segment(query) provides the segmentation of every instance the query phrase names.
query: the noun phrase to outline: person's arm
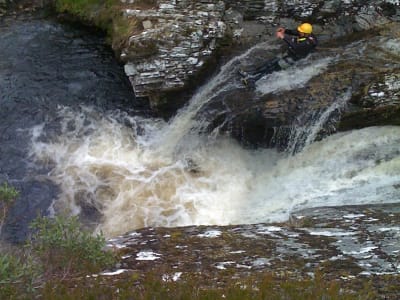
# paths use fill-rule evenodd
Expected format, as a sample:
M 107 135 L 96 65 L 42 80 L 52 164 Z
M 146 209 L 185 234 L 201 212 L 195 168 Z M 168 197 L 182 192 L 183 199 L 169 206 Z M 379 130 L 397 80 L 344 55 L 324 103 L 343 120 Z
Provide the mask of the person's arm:
M 282 40 L 286 42 L 288 44 L 289 48 L 295 49 L 298 44 L 297 41 L 297 36 L 291 35 L 286 33 L 287 32 L 285 29 L 285 33 L 283 34 Z
M 303 37 L 299 42 L 299 35 L 298 31 L 283 29 L 285 28 L 279 28 L 276 33 L 276 36 L 286 42 L 288 46 L 288 50 L 291 55 L 296 58 L 301 58 L 307 55 L 316 47 L 317 43 L 316 38 L 312 35 L 307 37 Z
M 289 35 L 296 36 L 296 37 L 300 35 L 299 34 L 297 30 L 295 30 L 285 29 L 285 32 L 284 33 Z
M 298 37 L 299 35 L 298 31 L 297 30 L 293 30 L 287 29 L 281 27 L 277 29 L 276 34 L 277 38 L 284 39 L 286 38 L 288 41 L 290 38 L 291 37 Z

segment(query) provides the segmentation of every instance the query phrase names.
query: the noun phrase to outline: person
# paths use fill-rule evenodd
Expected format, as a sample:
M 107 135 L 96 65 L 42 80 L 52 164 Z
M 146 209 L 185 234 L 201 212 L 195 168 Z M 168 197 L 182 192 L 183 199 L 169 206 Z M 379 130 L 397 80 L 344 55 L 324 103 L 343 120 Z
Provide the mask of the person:
M 270 60 L 269 60 L 255 70 L 250 72 L 239 71 L 239 74 L 243 77 L 242 82 L 247 85 L 254 85 L 256 81 L 267 74 L 287 68 L 292 65 L 297 61 L 306 57 L 317 47 L 317 37 L 312 33 L 313 29 L 311 24 L 307 23 L 303 23 L 297 27 L 297 30 L 290 30 L 283 28 L 278 28 L 276 32 L 276 37 L 283 40 L 287 45 L 287 50 L 284 54 Z

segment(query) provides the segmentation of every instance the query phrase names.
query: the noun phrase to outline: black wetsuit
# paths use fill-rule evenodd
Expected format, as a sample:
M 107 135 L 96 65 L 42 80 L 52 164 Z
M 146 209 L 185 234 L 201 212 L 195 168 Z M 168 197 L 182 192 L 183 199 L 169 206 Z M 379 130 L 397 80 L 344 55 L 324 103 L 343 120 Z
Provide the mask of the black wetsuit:
M 317 45 L 317 41 L 316 37 L 312 34 L 305 36 L 301 37 L 298 31 L 290 30 L 285 30 L 283 41 L 284 41 L 288 44 L 287 54 L 295 61 L 304 58 L 314 50 Z
M 312 34 L 305 36 L 301 37 L 297 30 L 285 30 L 283 41 L 286 42 L 288 47 L 286 53 L 281 57 L 277 57 L 269 60 L 255 70 L 249 73 L 248 79 L 254 82 L 258 80 L 265 75 L 282 69 L 294 64 L 294 62 L 300 59 L 304 58 L 309 54 L 315 49 L 317 45 L 317 41 L 316 37 Z

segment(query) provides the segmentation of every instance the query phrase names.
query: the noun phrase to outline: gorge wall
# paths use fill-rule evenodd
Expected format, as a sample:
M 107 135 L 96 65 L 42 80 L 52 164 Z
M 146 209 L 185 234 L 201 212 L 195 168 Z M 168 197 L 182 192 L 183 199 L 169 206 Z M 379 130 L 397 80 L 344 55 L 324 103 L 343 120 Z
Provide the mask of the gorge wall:
M 157 107 L 157 100 L 161 95 L 184 88 L 190 81 L 197 80 L 205 65 L 216 55 L 219 47 L 247 47 L 257 42 L 270 39 L 277 25 L 286 26 L 293 26 L 298 22 L 307 20 L 314 23 L 317 34 L 322 35 L 324 39 L 336 38 L 357 31 L 368 29 L 387 22 L 391 19 L 398 18 L 400 9 L 396 1 L 290 1 L 239 0 L 229 1 L 204 0 L 200 1 L 181 0 L 165 1 L 167 0 L 152 1 L 145 6 L 146 1 L 134 0 L 122 0 L 122 10 L 125 17 L 139 24 L 137 32 L 131 35 L 125 47 L 118 49 L 125 64 L 125 70 L 138 97 L 149 96 L 153 98 L 153 105 Z M 216 68 L 214 64 L 208 68 Z

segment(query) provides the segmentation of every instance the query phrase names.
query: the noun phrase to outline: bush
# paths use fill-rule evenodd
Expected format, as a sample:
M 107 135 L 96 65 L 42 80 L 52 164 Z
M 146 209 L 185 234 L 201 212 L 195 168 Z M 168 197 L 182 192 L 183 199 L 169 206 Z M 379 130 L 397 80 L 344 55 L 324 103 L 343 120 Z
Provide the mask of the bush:
M 19 193 L 14 187 L 8 185 L 5 181 L 0 187 L 0 207 L 1 211 L 0 220 L 0 231 L 6 217 L 8 211 L 11 205 L 15 200 L 18 197 Z
M 0 297 L 3 299 L 11 298 L 16 295 L 18 290 L 16 285 L 23 276 L 23 268 L 22 264 L 19 260 L 12 256 L 6 254 L 4 255 L 0 255 Z
M 8 185 L 7 182 L 5 182 L 1 185 L 0 186 L 0 200 L 2 203 L 9 204 L 11 203 L 18 197 L 19 193 L 14 187 Z
M 34 281 L 40 277 L 38 271 L 30 258 L 31 257 L 24 257 L 24 259 L 19 259 L 16 255 L 4 254 L 0 254 L 0 299 L 29 299 L 34 289 Z
M 83 273 L 97 272 L 111 265 L 115 262 L 115 257 L 111 252 L 103 250 L 106 243 L 105 238 L 101 235 L 94 236 L 88 231 L 81 230 L 80 225 L 76 217 L 69 218 L 59 217 L 52 218 L 40 217 L 32 222 L 31 228 L 35 231 L 29 243 L 34 255 L 41 261 L 45 269 L 45 277 L 49 276 L 62 275 L 63 277 Z

